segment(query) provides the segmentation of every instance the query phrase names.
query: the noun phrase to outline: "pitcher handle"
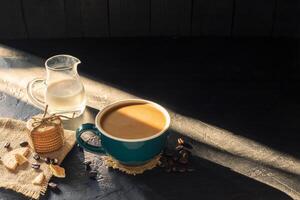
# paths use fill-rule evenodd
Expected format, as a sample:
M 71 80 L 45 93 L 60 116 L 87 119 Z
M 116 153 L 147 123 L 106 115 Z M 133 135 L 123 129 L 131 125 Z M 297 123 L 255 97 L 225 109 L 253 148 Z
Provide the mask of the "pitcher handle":
M 32 89 L 33 91 L 33 86 L 38 83 L 40 82 L 41 83 L 45 84 L 45 79 L 40 78 L 36 78 L 32 80 L 27 84 L 27 95 L 29 99 L 33 104 L 37 106 L 41 109 L 44 109 L 45 105 L 45 102 L 41 99 L 37 97 L 34 95 Z
M 105 153 L 105 151 L 103 147 L 101 146 L 95 146 L 88 143 L 81 138 L 81 136 L 84 132 L 89 131 L 93 132 L 93 133 L 101 139 L 101 135 L 100 131 L 96 128 L 94 124 L 88 123 L 84 124 L 82 124 L 76 131 L 76 139 L 78 144 L 82 147 L 88 151 L 92 152 L 93 153 Z

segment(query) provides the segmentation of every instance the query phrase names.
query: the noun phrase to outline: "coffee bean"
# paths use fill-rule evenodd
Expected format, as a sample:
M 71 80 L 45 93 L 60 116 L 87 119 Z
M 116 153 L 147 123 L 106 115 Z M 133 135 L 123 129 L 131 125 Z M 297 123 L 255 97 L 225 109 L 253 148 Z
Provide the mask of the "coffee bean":
M 93 171 L 95 170 L 89 172 L 89 178 L 95 180 L 97 177 L 97 173 L 98 175 L 97 171 Z
M 179 151 L 179 155 L 180 154 L 185 157 L 189 156 L 190 154 L 191 156 L 191 152 L 189 150 L 183 149 Z
M 22 142 L 19 144 L 21 147 L 27 147 L 28 146 L 28 142 L 26 141 Z
M 56 158 L 52 159 L 50 159 L 50 164 L 52 164 L 57 165 L 58 163 L 58 159 Z
M 184 147 L 189 149 L 193 149 L 193 148 L 190 144 L 185 142 L 185 143 L 182 144 Z
M 57 184 L 53 182 L 49 182 L 48 185 L 49 189 L 55 193 L 60 193 L 61 192 L 59 188 L 58 189 L 58 184 Z
M 176 145 L 176 150 L 179 151 L 183 149 L 185 147 L 182 145 L 178 145 L 177 147 Z
M 5 142 L 4 148 L 6 148 L 6 149 L 10 148 L 10 143 L 8 141 L 6 144 Z
M 50 159 L 51 158 L 47 157 L 45 158 L 44 159 L 44 160 L 46 164 L 50 164 Z
M 180 145 L 184 144 L 184 140 L 182 138 L 178 138 L 177 143 L 178 141 L 179 146 Z
M 40 164 L 36 163 L 32 163 L 31 167 L 34 169 L 39 169 L 40 168 Z
M 183 152 L 182 157 L 188 159 L 189 158 L 189 154 L 188 153 L 184 153 Z
M 53 182 L 49 182 L 48 185 L 51 189 L 53 188 L 57 188 L 59 186 L 57 184 Z
M 186 142 L 181 138 L 180 137 L 177 141 L 179 145 L 181 145 L 185 147 L 185 148 L 192 149 L 193 148 L 190 144 Z
M 39 155 L 35 153 L 33 156 L 34 159 L 38 161 L 39 159 L 40 161 L 40 156 Z
M 195 169 L 189 165 L 189 158 L 191 154 L 191 152 L 187 149 L 192 149 L 192 146 L 184 141 L 182 138 L 178 138 L 177 143 L 178 141 L 178 145 L 174 148 L 174 150 L 169 148 L 165 148 L 161 157 L 158 163 L 159 168 L 160 167 L 165 169 L 163 170 L 168 173 L 172 171 L 173 172 L 179 172 L 183 173 L 189 171 L 194 171 Z
M 56 166 L 59 162 L 60 161 L 56 158 L 54 158 L 54 163 Z

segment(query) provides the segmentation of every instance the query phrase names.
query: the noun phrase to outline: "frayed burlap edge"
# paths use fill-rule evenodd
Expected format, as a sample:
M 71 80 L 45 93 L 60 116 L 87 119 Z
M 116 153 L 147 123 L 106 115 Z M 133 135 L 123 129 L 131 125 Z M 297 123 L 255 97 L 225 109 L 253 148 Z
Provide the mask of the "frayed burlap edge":
M 148 170 L 150 170 L 156 167 L 157 166 L 160 159 L 161 155 L 159 155 L 157 156 L 145 164 L 144 165 L 134 166 L 130 166 L 122 164 L 116 160 L 109 156 L 103 156 L 102 158 L 104 162 L 104 164 L 108 167 L 119 170 L 120 171 L 130 175 L 134 175 L 141 174 Z
M 29 190 L 26 186 L 20 185 L 15 185 L 14 183 L 10 184 L 5 183 L 1 182 L 0 183 L 0 188 L 9 189 L 22 194 L 30 198 L 34 199 L 38 199 L 42 196 L 45 195 L 46 191 L 47 191 L 48 183 L 52 177 L 52 175 L 48 176 L 50 177 L 45 177 L 45 178 L 41 186 L 39 187 L 41 187 L 40 191 L 35 191 Z M 72 149 L 71 147 L 66 153 L 66 156 Z M 61 163 L 60 161 L 59 165 Z
M 39 191 L 32 191 L 27 189 L 29 188 L 24 188 L 27 186 L 22 186 L 18 185 L 18 186 L 14 184 L 6 184 L 0 183 L 0 187 L 5 189 L 9 189 L 16 192 L 20 193 L 30 198 L 35 199 L 39 199 L 42 194 L 43 196 L 46 192 L 48 184 L 48 180 L 45 180 L 41 187 L 41 190 Z M 51 178 L 50 176 L 49 180 Z

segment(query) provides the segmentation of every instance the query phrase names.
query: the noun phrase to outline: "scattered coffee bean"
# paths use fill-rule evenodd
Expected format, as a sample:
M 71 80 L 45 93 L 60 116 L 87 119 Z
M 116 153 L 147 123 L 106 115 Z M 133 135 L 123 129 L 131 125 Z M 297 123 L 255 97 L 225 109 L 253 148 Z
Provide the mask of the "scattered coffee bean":
M 97 171 L 93 171 L 95 170 L 89 172 L 89 178 L 95 180 L 96 180 L 97 176 Z
M 27 147 L 28 146 L 28 142 L 26 141 L 22 142 L 19 144 L 21 147 Z
M 187 153 L 183 153 L 182 156 L 182 158 L 188 159 L 189 158 L 189 154 Z
M 192 149 L 193 148 L 190 144 L 186 142 L 181 138 L 180 137 L 177 141 L 179 145 L 181 145 L 185 147 L 185 148 Z
M 40 168 L 40 164 L 36 163 L 32 163 L 31 167 L 34 169 L 39 169 Z
M 178 145 L 177 147 L 176 145 L 176 150 L 179 151 L 183 149 L 185 147 L 182 145 Z
M 179 145 L 183 145 L 184 144 L 184 140 L 182 138 L 178 138 L 177 142 L 178 142 Z
M 6 148 L 6 149 L 10 148 L 10 143 L 8 141 L 6 144 L 5 142 L 4 148 Z
M 40 161 L 40 156 L 39 155 L 35 153 L 33 156 L 34 159 L 38 161 L 39 159 Z
M 58 190 L 57 184 L 52 182 L 49 182 L 48 185 L 51 190 Z
M 182 144 L 185 148 L 192 149 L 194 148 L 188 143 L 184 143 Z
M 57 184 L 53 182 L 49 182 L 48 185 L 50 188 L 57 188 L 58 185 Z
M 77 147 L 80 152 L 83 152 L 83 148 L 78 144 L 77 143 Z
M 180 154 L 184 157 L 189 157 L 187 156 L 191 155 L 191 152 L 185 149 L 181 150 L 180 149 L 179 154 Z
M 44 157 L 44 160 L 46 164 L 50 164 L 50 158 L 46 157 L 45 159 Z
M 173 149 L 169 148 L 165 148 L 158 163 L 158 166 L 164 169 L 165 172 L 181 172 L 181 173 L 194 171 L 195 169 L 191 165 L 189 161 L 191 153 L 192 152 L 187 149 L 192 149 L 192 146 L 184 141 L 182 138 L 178 138 L 177 142 L 177 146 Z
M 58 163 L 58 159 L 56 158 L 52 159 L 50 159 L 50 164 L 52 164 L 57 165 Z

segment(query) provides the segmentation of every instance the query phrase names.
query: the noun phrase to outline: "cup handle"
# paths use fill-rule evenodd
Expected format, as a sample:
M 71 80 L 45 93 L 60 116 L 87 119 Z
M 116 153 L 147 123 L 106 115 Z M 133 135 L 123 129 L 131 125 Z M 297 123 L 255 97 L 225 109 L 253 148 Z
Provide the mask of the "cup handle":
M 101 139 L 101 135 L 100 131 L 96 128 L 94 124 L 88 123 L 84 124 L 82 124 L 76 131 L 76 139 L 78 144 L 82 147 L 88 151 L 95 153 L 105 153 L 105 151 L 103 147 L 101 146 L 96 146 L 89 144 L 81 138 L 81 136 L 84 132 L 89 131 L 93 132 L 96 135 Z
M 27 84 L 27 95 L 29 99 L 33 104 L 37 106 L 41 109 L 44 109 L 45 107 L 45 102 L 41 99 L 37 97 L 33 94 L 33 89 L 34 85 L 35 85 L 40 82 L 41 84 L 42 82 L 45 86 L 45 79 L 37 78 L 36 78 L 32 80 Z

